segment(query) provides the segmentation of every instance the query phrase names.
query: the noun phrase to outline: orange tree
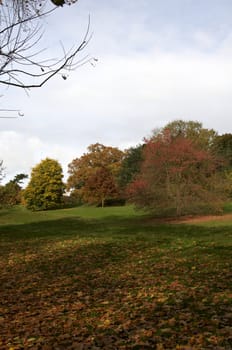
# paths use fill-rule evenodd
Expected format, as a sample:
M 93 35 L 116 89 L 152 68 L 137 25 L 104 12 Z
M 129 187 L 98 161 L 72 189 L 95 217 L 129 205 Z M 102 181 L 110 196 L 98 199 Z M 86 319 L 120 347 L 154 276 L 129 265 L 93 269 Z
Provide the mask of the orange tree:
M 28 185 L 25 190 L 23 195 L 25 204 L 28 209 L 37 210 L 43 210 L 54 209 L 60 207 L 63 199 L 64 185 L 62 180 L 63 176 L 62 168 L 58 161 L 51 159 L 47 158 L 42 161 L 32 169 L 31 177 Z
M 88 152 L 83 155 L 79 158 L 74 159 L 68 166 L 69 177 L 67 183 L 67 187 L 71 194 L 82 199 L 83 202 L 99 204 L 99 200 L 104 206 L 105 199 L 110 199 L 119 196 L 119 191 L 116 184 L 116 180 L 120 169 L 122 160 L 124 156 L 124 152 L 115 147 L 106 146 L 99 143 L 88 146 Z
M 185 214 L 192 214 L 201 211 L 203 208 L 211 211 L 220 210 L 223 202 L 223 191 L 222 180 L 219 176 L 217 169 L 218 165 L 217 159 L 208 151 L 202 148 L 195 142 L 181 135 L 173 137 L 168 129 L 165 129 L 156 136 L 147 141 L 143 153 L 144 158 L 141 169 L 141 172 L 132 183 L 128 186 L 128 195 L 131 201 L 140 206 L 162 215 L 174 213 L 177 216 Z
M 106 198 L 107 199 L 111 199 L 116 197 L 119 195 L 117 186 L 116 185 L 115 180 L 111 172 L 105 167 L 101 167 L 97 169 L 95 173 L 88 178 L 85 185 L 85 189 L 86 193 L 89 203 L 101 203 L 101 206 L 104 207 Z

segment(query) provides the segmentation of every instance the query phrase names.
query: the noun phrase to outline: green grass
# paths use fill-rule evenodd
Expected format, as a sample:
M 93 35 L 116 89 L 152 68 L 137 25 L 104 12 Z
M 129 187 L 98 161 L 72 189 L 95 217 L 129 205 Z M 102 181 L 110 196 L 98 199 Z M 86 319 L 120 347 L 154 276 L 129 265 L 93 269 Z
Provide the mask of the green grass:
M 102 208 L 87 206 L 82 206 L 75 208 L 71 208 L 58 210 L 42 211 L 38 211 L 32 212 L 21 206 L 17 206 L 9 209 L 4 209 L 0 210 L 0 225 L 9 225 L 9 223 L 14 224 L 24 224 L 26 223 L 53 220 L 64 218 L 76 217 L 87 218 L 103 218 L 111 216 L 130 217 L 138 216 L 144 214 L 135 210 L 133 206 L 113 207 L 108 207 Z
M 224 207 L 224 213 L 232 213 L 232 202 L 227 202 Z
M 20 207 L 0 211 L 0 349 L 113 349 L 232 349 L 232 292 L 231 288 L 232 246 L 232 223 L 227 221 L 225 225 L 217 226 L 209 223 L 205 226 L 169 224 L 159 224 L 144 214 L 137 212 L 131 207 L 96 208 L 82 207 L 53 211 L 32 213 Z

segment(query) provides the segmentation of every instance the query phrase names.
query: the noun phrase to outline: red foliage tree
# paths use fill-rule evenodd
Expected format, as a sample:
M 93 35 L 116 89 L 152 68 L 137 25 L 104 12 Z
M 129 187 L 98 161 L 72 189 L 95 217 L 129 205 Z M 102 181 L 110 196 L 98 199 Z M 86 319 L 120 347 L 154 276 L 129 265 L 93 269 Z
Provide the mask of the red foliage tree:
M 208 151 L 201 149 L 191 140 L 181 136 L 173 138 L 168 130 L 166 130 L 154 138 L 148 140 L 144 149 L 144 159 L 140 175 L 136 179 L 128 188 L 128 195 L 131 201 L 141 207 L 147 208 L 158 213 L 163 213 L 170 209 L 175 210 L 175 215 L 179 216 L 186 213 L 192 213 L 206 206 L 211 209 L 219 209 L 221 201 L 221 195 L 217 172 L 217 161 Z

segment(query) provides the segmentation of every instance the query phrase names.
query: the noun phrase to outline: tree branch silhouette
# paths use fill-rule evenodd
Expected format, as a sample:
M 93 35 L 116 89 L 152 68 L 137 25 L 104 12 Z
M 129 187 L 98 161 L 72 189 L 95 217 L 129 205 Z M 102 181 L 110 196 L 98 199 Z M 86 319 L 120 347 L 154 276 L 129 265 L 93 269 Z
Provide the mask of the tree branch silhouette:
M 61 75 L 63 79 L 67 78 L 65 71 L 71 71 L 89 62 L 93 64 L 96 59 L 87 55 L 79 59 L 79 54 L 86 48 L 92 36 L 90 32 L 90 19 L 89 17 L 86 32 L 81 42 L 67 51 L 64 48 L 62 44 L 61 45 L 63 52 L 61 56 L 57 59 L 50 57 L 44 59 L 40 58 L 46 49 L 39 48 L 44 34 L 42 28 L 41 20 L 55 11 L 58 6 L 63 6 L 63 0 L 56 1 L 52 3 L 57 5 L 51 9 L 46 10 L 47 6 L 46 0 L 3 0 L 0 4 L 0 84 L 26 89 L 42 87 L 44 85 L 57 74 Z M 76 0 L 67 2 L 69 5 Z

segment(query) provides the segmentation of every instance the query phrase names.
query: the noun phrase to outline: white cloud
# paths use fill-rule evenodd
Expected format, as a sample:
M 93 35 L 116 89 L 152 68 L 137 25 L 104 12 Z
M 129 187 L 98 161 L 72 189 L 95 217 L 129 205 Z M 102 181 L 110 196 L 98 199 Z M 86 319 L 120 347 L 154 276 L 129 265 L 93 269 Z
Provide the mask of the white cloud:
M 44 142 L 37 136 L 32 136 L 28 137 L 21 133 L 13 131 L 4 131 L 0 133 L 0 139 L 1 159 L 3 159 L 3 164 L 5 168 L 6 177 L 4 179 L 3 183 L 5 183 L 14 177 L 18 173 L 25 173 L 30 175 L 32 167 L 39 163 L 43 159 L 47 157 L 58 160 L 62 164 L 65 176 L 67 172 L 67 165 L 75 156 L 79 156 L 73 150 L 67 146 L 54 143 Z

